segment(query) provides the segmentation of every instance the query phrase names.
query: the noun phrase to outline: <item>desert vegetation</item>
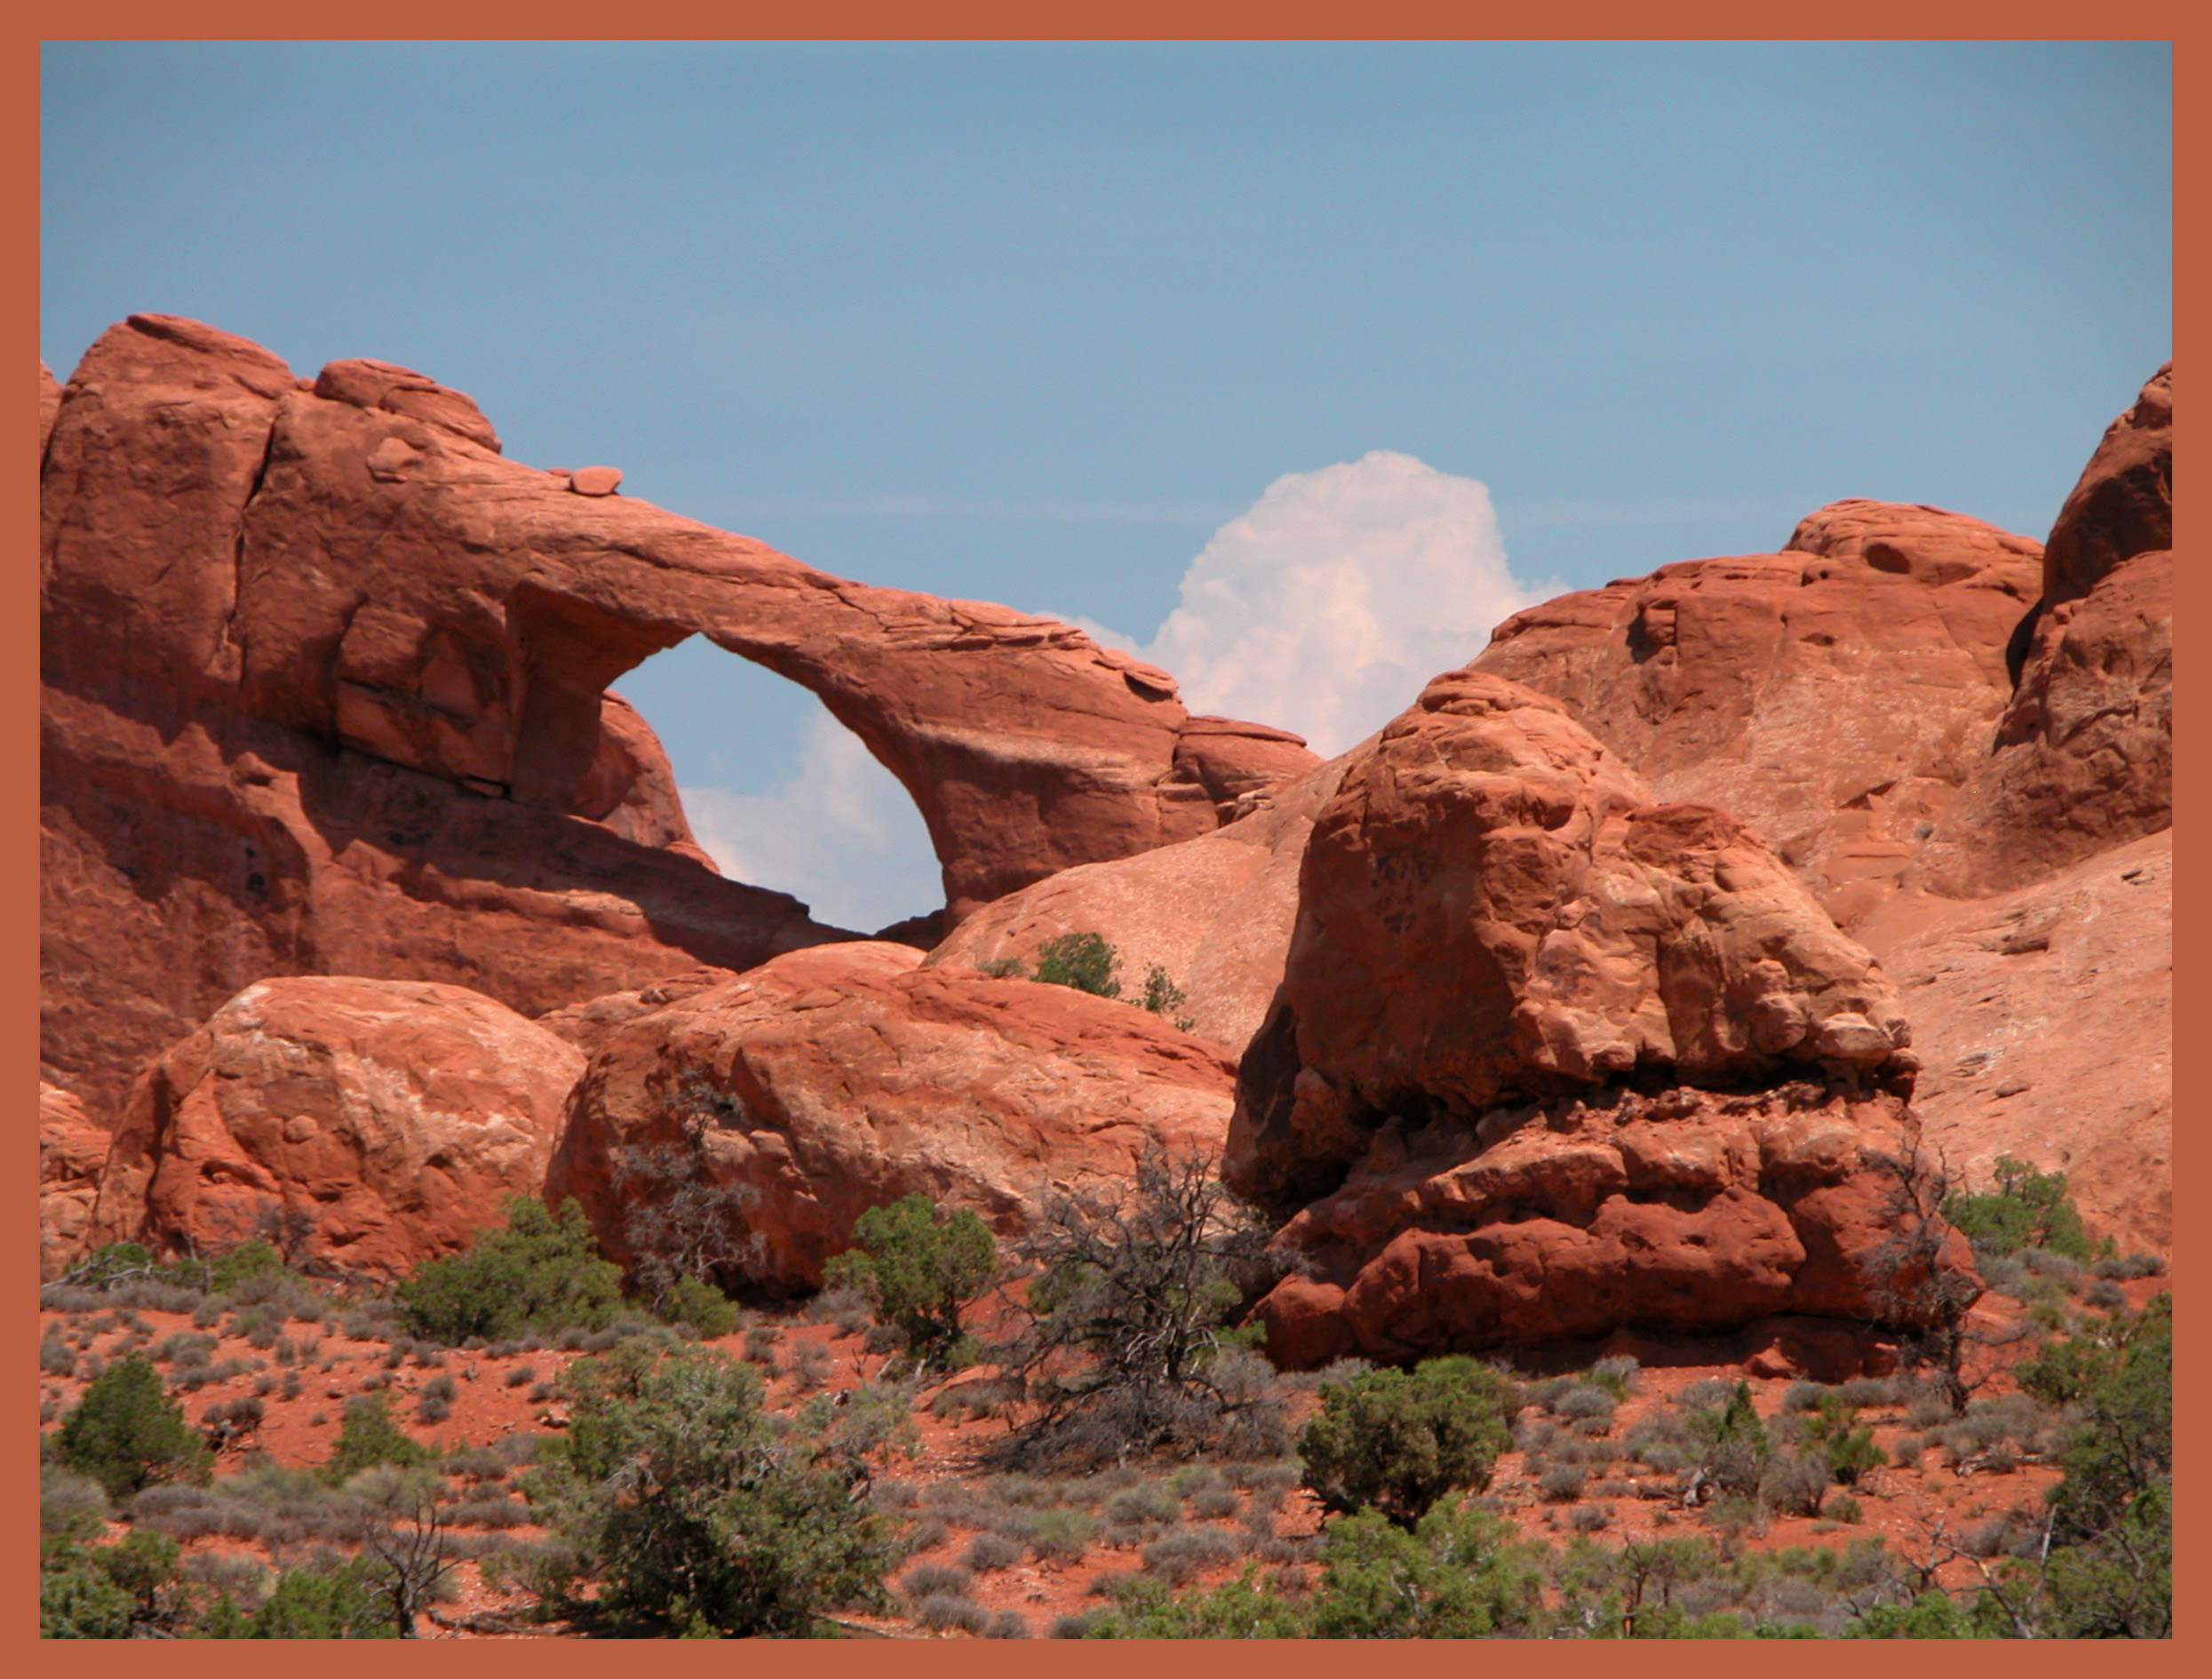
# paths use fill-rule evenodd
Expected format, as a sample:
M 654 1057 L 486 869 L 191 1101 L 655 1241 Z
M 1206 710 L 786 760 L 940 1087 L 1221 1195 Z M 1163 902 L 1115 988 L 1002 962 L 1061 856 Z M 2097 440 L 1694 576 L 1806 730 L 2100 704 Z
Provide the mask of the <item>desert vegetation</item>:
M 1532 1637 L 2144 1637 L 2171 1631 L 2171 1305 L 2146 1262 L 2088 1244 L 2057 1176 L 2001 1169 L 1987 1195 L 1948 1195 L 1993 1286 L 1954 1394 L 1946 1372 L 1910 1365 L 1834 1382 L 1562 1350 L 1530 1365 L 1457 1357 L 1287 1375 L 1269 1365 L 1235 1320 L 1269 1273 L 1256 1227 L 1204 1160 L 1150 1155 L 1125 1194 L 1069 1198 L 1028 1242 L 1002 1252 L 978 1221 L 915 1198 L 872 1211 L 814 1301 L 768 1311 L 715 1294 L 727 1327 L 706 1333 L 656 1273 L 624 1277 L 574 1215 L 518 1201 L 507 1225 L 386 1291 L 299 1269 L 263 1237 L 210 1263 L 111 1245 L 44 1291 L 41 1629 L 48 1637 L 400 1637 L 526 1633 L 644 1636 Z

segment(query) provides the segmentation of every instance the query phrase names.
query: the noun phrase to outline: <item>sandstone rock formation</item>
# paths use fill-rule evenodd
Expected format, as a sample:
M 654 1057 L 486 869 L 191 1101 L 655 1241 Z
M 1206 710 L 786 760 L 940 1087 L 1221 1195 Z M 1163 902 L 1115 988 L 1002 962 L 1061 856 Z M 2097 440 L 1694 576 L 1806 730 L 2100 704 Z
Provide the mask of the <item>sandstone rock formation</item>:
M 2113 423 L 2060 513 L 2045 555 L 2044 593 L 2013 639 L 2019 680 L 1993 737 L 1906 880 L 1947 896 L 1976 896 L 2025 886 L 2099 852 L 2167 828 L 2172 820 L 2172 553 L 2171 470 L 2172 370 L 2168 363 L 2144 386 L 2133 408 Z
M 1337 760 L 1262 796 L 1248 814 L 1213 832 L 1127 858 L 1073 867 L 991 903 L 967 919 L 926 958 L 926 965 L 983 967 L 1014 960 L 1033 972 L 1043 943 L 1065 934 L 1098 933 L 1118 951 L 1124 997 L 1141 996 L 1147 970 L 1157 964 L 1185 995 L 1175 1014 L 1191 1022 L 1191 1030 L 1240 1054 L 1260 1026 L 1280 983 L 1296 910 L 1299 871 L 1315 815 L 1336 791 L 1344 760 Z
M 1977 1189 L 1990 1186 L 1994 1159 L 2008 1153 L 2046 1171 L 2061 1171 L 2094 1234 L 2113 1236 L 2124 1252 L 2171 1253 L 2173 1239 L 2173 837 L 2170 831 L 2111 848 L 2025 888 L 1961 904 L 1907 890 L 1856 931 L 1896 983 L 1922 1063 L 1914 1098 L 1929 1148 Z
M 466 1245 L 476 1229 L 504 1223 L 505 1198 L 540 1191 L 567 1098 L 585 1062 L 569 1043 L 480 993 L 445 984 L 314 976 L 275 979 L 251 986 L 146 1070 L 102 1174 L 94 1222 L 96 1238 L 216 1253 L 289 1221 L 304 1225 L 306 1255 L 350 1271 L 389 1277 Z
M 1546 602 L 1507 619 L 1474 665 L 1564 700 L 1579 721 L 1643 776 L 1658 796 L 1725 808 L 1765 835 L 1846 927 L 1887 897 L 1980 759 L 2009 695 L 2004 647 L 2039 587 L 2039 545 L 1971 518 L 1923 506 L 1847 499 L 1802 520 L 1782 553 L 1692 561 Z
M 2169 361 L 2148 379 L 2130 410 L 2113 422 L 2056 520 L 2045 547 L 2041 602 L 2047 609 L 2087 594 L 2121 562 L 2137 554 L 2172 548 L 2172 481 L 2173 368 Z
M 1651 1098 L 1618 1088 L 1493 1112 L 1474 1126 L 1454 1119 L 1386 1123 L 1340 1189 L 1298 1213 L 1277 1237 L 1311 1261 L 1313 1273 L 1281 1282 L 1261 1305 L 1271 1355 L 1290 1366 L 1311 1368 L 1346 1356 L 1395 1362 L 1449 1349 L 1595 1340 L 1626 1327 L 1697 1335 L 1728 1331 L 1782 1312 L 1896 1323 L 1927 1315 L 1915 1298 L 1930 1262 L 1969 1270 L 1971 1254 L 1955 1231 L 1929 1230 L 1928 1252 L 1915 1252 L 1900 1166 L 1911 1156 L 1913 1123 L 1901 1101 L 1886 1094 L 1855 1101 L 1810 1083 L 1733 1095 L 1680 1087 Z
M 855 943 L 802 950 L 643 1014 L 607 1037 L 577 1088 L 546 1186 L 548 1198 L 579 1197 L 609 1253 L 627 1263 L 633 1255 L 632 1209 L 652 1204 L 672 1179 L 729 1187 L 747 1197 L 745 1279 L 774 1292 L 817 1286 L 825 1260 L 849 1245 L 852 1222 L 862 1211 L 913 1192 L 976 1211 L 1003 1237 L 1018 1233 L 1045 1199 L 1103 1176 L 1126 1177 L 1148 1143 L 1178 1153 L 1220 1150 L 1232 1099 L 1233 1065 L 1217 1046 L 1178 1031 L 1144 1011 L 1062 987 L 995 978 L 957 967 L 920 968 L 920 952 L 890 943 Z
M 1316 1262 L 1316 1275 L 1284 1282 L 1264 1305 L 1274 1351 L 1295 1362 L 1593 1335 L 1627 1324 L 1704 1333 L 1782 1311 L 1894 1317 L 1910 1313 L 1879 1257 L 1915 1133 L 1903 1100 L 1915 1063 L 1894 989 L 1755 835 L 1718 809 L 1656 802 L 1639 778 L 1548 696 L 1473 669 L 1444 675 L 1348 763 L 1309 840 L 1285 982 L 1268 1023 L 1244 1056 L 1227 1163 L 1232 1185 L 1293 1217 L 1279 1238 Z M 1965 1265 L 1964 1249 L 1941 1232 L 1942 1264 Z
M 108 1133 L 93 1123 L 75 1094 L 42 1081 L 39 1093 L 40 1231 L 40 1281 L 52 1281 L 92 1251 L 89 1240 L 99 1176 L 107 1159 L 112 1140 Z
M 392 363 L 341 361 L 308 384 L 259 346 L 187 320 L 141 314 L 109 330 L 87 354 L 60 396 L 42 460 L 47 1064 L 99 1112 L 113 1112 L 131 1070 L 249 982 L 278 973 L 332 972 L 464 982 L 532 1015 L 708 963 L 737 969 L 832 935 L 787 896 L 718 879 L 689 841 L 657 744 L 606 687 L 645 656 L 699 633 L 810 688 L 914 792 L 939 851 L 952 916 L 1070 864 L 1129 854 L 1212 829 L 1237 799 L 1304 760 L 1279 731 L 1186 717 L 1170 678 L 1061 624 L 991 606 L 847 584 L 756 544 L 503 458 L 491 427 L 469 398 Z

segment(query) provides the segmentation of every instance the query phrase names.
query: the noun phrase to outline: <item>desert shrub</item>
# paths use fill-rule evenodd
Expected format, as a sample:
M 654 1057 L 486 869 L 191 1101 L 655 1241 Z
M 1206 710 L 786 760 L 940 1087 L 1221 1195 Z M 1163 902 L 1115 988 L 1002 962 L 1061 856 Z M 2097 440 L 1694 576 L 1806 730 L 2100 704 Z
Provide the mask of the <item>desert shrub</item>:
M 245 1627 L 227 1635 L 267 1639 L 368 1639 L 397 1637 L 397 1629 L 377 1595 L 377 1565 L 371 1558 L 360 1556 L 348 1560 L 282 1572 L 267 1598 Z
M 967 1596 L 973 1593 L 974 1573 L 965 1567 L 941 1564 L 923 1564 L 912 1568 L 900 1582 L 902 1595 L 914 1601 L 934 1595 Z
M 971 1598 L 946 1594 L 937 1594 L 922 1598 L 915 1608 L 915 1619 L 919 1625 L 931 1631 L 961 1631 L 980 1636 L 988 1629 L 991 1619 L 990 1612 Z
M 522 1387 L 534 1382 L 537 1378 L 537 1371 L 533 1365 L 524 1365 L 509 1369 L 503 1380 L 505 1386 L 510 1388 Z
M 1241 1555 L 1243 1548 L 1230 1534 L 1213 1527 L 1191 1527 L 1176 1530 L 1143 1547 L 1141 1552 L 1142 1567 L 1175 1585 L 1182 1585 L 1199 1572 L 1233 1562 Z
M 186 1421 L 181 1407 L 165 1397 L 160 1375 L 144 1357 L 133 1356 L 111 1366 L 88 1387 L 80 1403 L 62 1422 L 57 1444 L 62 1462 L 99 1483 L 110 1498 L 122 1499 L 156 1481 L 205 1478 L 212 1455 Z
M 1172 1023 L 1180 1030 L 1188 1031 L 1193 1029 L 1196 1021 L 1182 1013 L 1189 999 L 1183 990 L 1175 984 L 1164 967 L 1154 962 L 1148 966 L 1141 1006 L 1148 1011 Z
M 1611 1355 L 1592 1365 L 1587 1379 L 1589 1384 L 1603 1389 L 1618 1400 L 1625 1400 L 1636 1390 L 1638 1375 L 1641 1369 L 1640 1361 L 1632 1355 Z
M 99 1536 L 113 1512 L 101 1484 L 87 1476 L 76 1473 L 55 1464 L 42 1464 L 40 1475 L 40 1532 L 42 1539 L 87 1540 Z
M 1535 1627 L 1541 1611 L 1542 1575 L 1532 1548 L 1517 1540 L 1509 1524 L 1484 1511 L 1466 1507 L 1459 1510 L 1432 1509 L 1409 1532 L 1370 1510 L 1330 1523 L 1321 1545 L 1322 1576 L 1310 1609 L 1311 1635 L 1325 1638 L 1466 1638 L 1524 1634 Z
M 788 1373 L 795 1392 L 802 1394 L 814 1392 L 825 1385 L 832 1368 L 833 1359 L 827 1348 L 818 1341 L 800 1341 L 794 1348 Z
M 1611 1504 L 1591 1503 L 1578 1506 L 1568 1513 L 1568 1524 L 1578 1533 L 1593 1533 L 1603 1531 L 1611 1524 L 1615 1512 Z
M 987 1532 L 975 1536 L 963 1558 L 964 1566 L 977 1573 L 1003 1570 L 1018 1563 L 1027 1555 L 1027 1548 L 1022 1544 L 1000 1534 Z
M 668 1634 L 699 1629 L 732 1636 L 809 1635 L 826 1609 L 880 1598 L 882 1573 L 903 1550 L 888 1520 L 871 1507 L 855 1479 L 824 1468 L 820 1446 L 763 1414 L 760 1375 L 713 1349 L 633 1342 L 570 1367 L 564 1381 L 574 1403 L 568 1434 L 544 1447 L 548 1461 L 528 1484 L 533 1504 L 549 1510 L 563 1541 L 595 1565 L 599 1591 L 588 1599 L 552 1580 L 546 1596 L 558 1611 L 625 1634 Z
M 1189 1495 L 1189 1506 L 1193 1517 L 1201 1520 L 1218 1520 L 1232 1518 L 1238 1514 L 1242 1502 L 1236 1492 L 1224 1487 L 1202 1489 Z
M 993 1639 L 1014 1639 L 1026 1638 L 1031 1635 L 1028 1619 L 1016 1610 L 1005 1610 L 991 1617 L 990 1623 L 983 1631 L 982 1636 Z
M 39 1582 L 39 1628 L 41 1639 L 118 1639 L 130 1636 L 136 1602 L 99 1564 L 95 1553 L 73 1544 L 47 1547 L 42 1555 Z
M 1561 1464 L 1548 1468 L 1539 1478 L 1540 1492 L 1546 1500 L 1557 1503 L 1571 1503 L 1579 1499 L 1587 1478 L 1587 1473 L 1581 1466 Z
M 1351 1512 L 1372 1508 L 1409 1530 L 1446 1493 L 1461 1488 L 1486 1489 L 1495 1460 L 1509 1442 L 1508 1420 L 1518 1401 L 1517 1390 L 1509 1377 L 1468 1357 L 1428 1360 L 1412 1372 L 1379 1370 L 1322 1390 L 1323 1408 L 1299 1441 L 1308 1484 L 1331 1510 Z
M 1944 1200 L 1944 1215 L 1982 1252 L 1995 1256 L 2009 1255 L 2027 1248 L 2037 1248 L 2079 1261 L 2092 1259 L 2094 1251 L 2069 1194 L 2064 1173 L 2040 1174 L 2026 1163 L 2005 1155 L 1994 1162 L 1995 1190 L 1985 1194 L 1955 1193 Z
M 39 1367 L 42 1374 L 68 1377 L 75 1373 L 77 1362 L 77 1353 L 63 1338 L 49 1331 L 41 1340 L 38 1349 Z
M 1008 1441 L 1000 1455 L 1013 1463 L 1082 1465 L 1117 1461 L 1133 1452 L 1215 1450 L 1235 1456 L 1269 1456 L 1283 1447 L 1285 1406 L 1277 1378 L 1227 1329 L 1228 1320 L 1263 1277 L 1267 1228 L 1226 1193 L 1212 1158 L 1194 1155 L 1174 1160 L 1154 1145 L 1141 1154 L 1134 1181 L 1118 1193 L 1062 1197 L 1049 1206 L 1023 1243 L 1022 1254 L 1039 1271 L 1026 1291 L 1027 1325 L 1010 1344 L 994 1350 L 1000 1365 L 1024 1383 L 1036 1412 Z
M 1030 1552 L 1040 1563 L 1074 1562 L 1086 1554 L 1096 1536 L 1097 1522 L 1088 1512 L 1073 1507 L 1040 1511 L 1031 1525 L 1028 1541 Z
M 1593 1420 L 1610 1420 L 1616 1407 L 1615 1397 L 1598 1387 L 1577 1383 L 1551 1398 L 1548 1407 L 1555 1415 L 1571 1422 Z
M 380 1396 L 364 1395 L 349 1399 L 345 1405 L 340 1435 L 321 1474 L 329 1485 L 341 1485 L 365 1469 L 380 1464 L 407 1468 L 431 1461 L 434 1452 L 405 1434 L 391 1417 Z
M 719 1284 L 738 1285 L 762 1246 L 748 1226 L 747 1213 L 760 1196 L 752 1186 L 718 1182 L 706 1172 L 694 1148 L 672 1145 L 656 1149 L 629 1148 L 617 1151 L 613 1162 L 627 1246 L 633 1257 L 629 1282 L 656 1314 L 673 1323 L 689 1324 L 703 1339 L 717 1339 L 738 1327 L 739 1311 Z M 688 1075 L 684 1091 L 696 1102 L 718 1110 L 729 1103 L 728 1095 Z
M 1035 979 L 1039 983 L 1062 985 L 1103 998 L 1118 999 L 1121 990 L 1117 975 L 1119 958 L 1111 944 L 1099 933 L 1066 933 L 1043 943 L 1038 948 Z
M 411 1333 L 453 1345 L 471 1337 L 511 1337 L 529 1330 L 598 1329 L 616 1314 L 621 1279 L 620 1269 L 599 1257 L 597 1244 L 579 1205 L 571 1198 L 556 1216 L 533 1197 L 514 1196 L 506 1202 L 507 1227 L 480 1231 L 469 1249 L 450 1258 L 426 1261 L 394 1292 Z
M 916 1192 L 892 1205 L 867 1209 L 854 1221 L 854 1248 L 831 1261 L 824 1280 L 863 1289 L 879 1315 L 904 1333 L 908 1352 L 921 1365 L 949 1368 L 967 1362 L 970 1349 L 962 1331 L 961 1312 L 990 1286 L 998 1270 L 997 1245 L 988 1228 L 970 1209 L 941 1210 L 926 1196 Z

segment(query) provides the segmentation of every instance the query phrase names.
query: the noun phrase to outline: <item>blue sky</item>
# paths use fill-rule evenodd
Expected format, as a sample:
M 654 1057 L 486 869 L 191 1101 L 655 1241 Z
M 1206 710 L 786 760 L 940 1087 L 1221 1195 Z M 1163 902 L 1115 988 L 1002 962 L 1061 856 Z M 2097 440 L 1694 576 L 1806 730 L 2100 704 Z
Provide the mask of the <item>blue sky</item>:
M 1297 551 L 1281 528 L 1309 515 L 1315 545 L 1381 528 L 1400 491 L 1468 582 L 1468 613 L 1704 554 L 1772 549 L 1812 506 L 1850 494 L 1939 503 L 2041 536 L 2105 424 L 2169 350 L 2169 54 L 2161 44 L 50 44 L 44 52 L 44 355 L 61 374 L 107 323 L 138 308 L 192 314 L 267 344 L 305 372 L 344 354 L 404 362 L 475 395 L 521 460 L 623 466 L 626 490 L 857 578 L 1076 616 L 1151 647 L 1196 562 L 1245 578 L 1253 612 L 1291 610 L 1259 574 Z M 855 925 L 920 909 L 912 819 L 821 724 L 810 697 L 690 643 L 621 684 L 663 732 L 696 813 L 720 808 L 740 860 Z M 761 834 L 813 822 L 867 843 L 760 851 Z M 1411 574 L 1412 549 L 1376 537 L 1368 571 Z M 1216 532 L 1265 508 L 1275 536 L 1243 545 Z M 1187 686 L 1212 656 L 1185 634 Z M 800 770 L 847 793 L 799 798 Z M 1221 659 L 1241 626 L 1212 625 Z

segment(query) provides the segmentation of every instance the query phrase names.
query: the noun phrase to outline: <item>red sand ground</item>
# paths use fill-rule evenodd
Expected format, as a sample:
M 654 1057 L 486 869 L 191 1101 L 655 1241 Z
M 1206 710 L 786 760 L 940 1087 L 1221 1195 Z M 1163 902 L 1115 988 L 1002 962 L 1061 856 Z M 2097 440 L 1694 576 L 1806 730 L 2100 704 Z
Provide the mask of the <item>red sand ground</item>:
M 298 1397 L 266 1393 L 259 1429 L 218 1459 L 217 1475 L 235 1474 L 256 1452 L 289 1468 L 324 1462 L 337 1438 L 346 1398 L 380 1390 L 394 1417 L 414 1436 L 445 1451 L 491 1444 L 509 1434 L 556 1431 L 567 1420 L 560 1400 L 529 1397 L 581 1354 L 541 1350 L 503 1357 L 453 1351 L 438 1368 L 409 1360 L 388 1369 L 386 1344 L 324 1335 L 304 1363 Z M 2015 1508 L 2034 1508 L 2058 1471 L 2049 1464 L 2025 1464 L 2007 1473 L 1955 1472 L 1931 1449 L 1909 1470 L 1888 1463 L 1889 1450 L 1907 1429 L 1898 1407 L 1862 1411 L 1886 1460 L 1851 1490 L 1862 1510 L 1858 1522 L 1774 1517 L 1746 1538 L 1754 1548 L 1846 1544 L 1880 1534 L 1894 1556 L 1915 1564 L 1929 1556 L 1936 1529 L 1952 1537 Z M 973 1595 L 991 1613 L 1015 1610 L 1041 1637 L 1058 1617 L 1101 1605 L 1094 1581 L 1141 1565 L 1137 1551 L 1097 1546 L 1071 1564 L 1022 1564 L 976 1576 Z M 1619 1466 L 1594 1467 L 1583 1501 L 1611 1504 L 1614 1519 L 1599 1536 L 1604 1544 L 1710 1533 L 1673 1495 L 1673 1476 L 1636 1477 Z M 1007 1426 L 996 1419 L 954 1422 L 928 1413 L 926 1392 L 913 1412 L 921 1449 L 911 1460 L 895 1453 L 882 1465 L 881 1478 L 923 1484 L 984 1476 L 976 1454 Z M 455 1598 L 437 1607 L 424 1635 L 441 1637 L 559 1635 L 559 1630 L 522 1622 L 526 1596 L 489 1589 L 474 1561 L 458 1565 Z M 769 1385 L 770 1408 L 789 1412 L 804 1400 L 787 1368 L 800 1342 L 820 1343 L 831 1354 L 827 1390 L 856 1387 L 885 1362 L 831 1324 L 780 1325 L 776 1356 L 785 1372 Z M 1695 1381 L 1746 1377 L 1762 1416 L 1779 1409 L 1788 1380 L 1750 1376 L 1731 1365 L 1647 1367 L 1615 1415 L 1615 1439 Z M 1566 1539 L 1565 1506 L 1544 1502 L 1516 1450 L 1500 1458 L 1490 1491 L 1524 1533 L 1560 1544 Z M 211 1362 L 240 1359 L 257 1367 L 185 1397 L 186 1414 L 196 1422 L 212 1405 L 252 1393 L 259 1376 L 283 1373 L 269 1352 L 228 1336 L 217 1345 Z M 457 1378 L 450 1415 L 433 1426 L 415 1415 L 421 1387 L 442 1370 Z M 1277 1521 L 1277 1534 L 1293 1536 L 1317 1532 L 1320 1512 L 1309 1494 L 1293 1490 Z M 977 1530 L 957 1526 L 904 1566 L 959 1561 Z M 82 1395 L 82 1380 L 42 1376 L 41 1391 L 59 1417 Z M 851 1617 L 851 1626 L 896 1636 L 933 1636 L 898 1617 Z M 187 1316 L 141 1310 L 152 1342 L 193 1326 Z M 1972 1562 L 1953 1556 L 1937 1572 L 1942 1583 L 1956 1589 L 1977 1578 Z M 2001 1352 L 1978 1374 L 1985 1396 L 2009 1390 Z M 2125 1285 L 2131 1306 L 2139 1306 L 2166 1285 L 2151 1278 Z M 100 1335 L 90 1350 L 107 1357 L 129 1333 L 117 1327 Z M 1237 1577 L 1242 1561 L 1197 1576 L 1201 1587 Z M 259 1549 L 231 1540 L 198 1539 L 187 1549 Z M 1617 1496 L 1596 1490 L 1610 1475 L 1637 1484 Z M 42 1312 L 41 1333 L 86 1318 Z M 743 1334 L 712 1343 L 741 1357 Z M 537 1538 L 543 1530 L 526 1526 L 504 1530 L 514 1539 Z M 316 1331 L 296 1323 L 286 1330 L 303 1341 Z M 510 1386 L 509 1374 L 526 1366 L 532 1377 Z

